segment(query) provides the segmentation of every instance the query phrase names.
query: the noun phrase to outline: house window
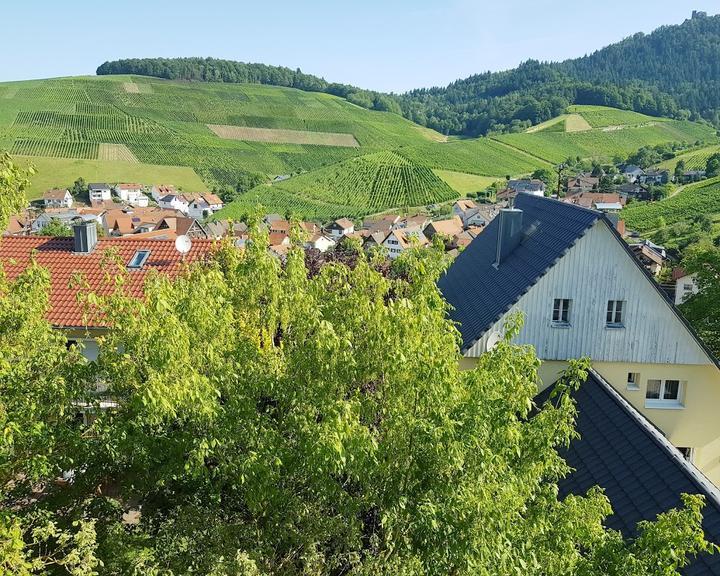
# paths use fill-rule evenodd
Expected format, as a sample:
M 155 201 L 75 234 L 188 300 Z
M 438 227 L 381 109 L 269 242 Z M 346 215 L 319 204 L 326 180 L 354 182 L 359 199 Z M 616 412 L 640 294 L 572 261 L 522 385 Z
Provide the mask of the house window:
M 624 301 L 620 300 L 609 300 L 607 304 L 606 319 L 606 325 L 609 327 L 622 327 L 623 325 Z
M 554 299 L 552 322 L 557 325 L 569 325 L 569 318 L 571 299 Z
M 627 390 L 639 390 L 640 386 L 640 377 L 639 373 L 635 373 L 629 372 L 627 378 Z
M 148 258 L 150 254 L 150 250 L 138 250 L 134 255 L 128 264 L 128 268 L 136 269 L 140 269 L 144 265 Z
M 691 447 L 677 447 L 678 451 L 682 454 L 684 459 L 692 463 L 694 459 L 694 449 Z
M 682 407 L 682 388 L 680 380 L 653 380 L 648 380 L 646 392 L 646 399 L 645 406 L 651 408 Z

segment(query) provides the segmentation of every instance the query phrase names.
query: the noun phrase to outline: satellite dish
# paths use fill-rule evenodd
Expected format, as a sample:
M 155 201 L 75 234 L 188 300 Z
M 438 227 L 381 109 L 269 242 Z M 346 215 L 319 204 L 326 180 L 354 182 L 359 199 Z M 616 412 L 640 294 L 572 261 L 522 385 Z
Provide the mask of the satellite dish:
M 486 344 L 486 351 L 489 352 L 501 341 L 502 337 L 500 333 L 493 331 L 488 337 Z
M 186 235 L 181 235 L 176 238 L 175 247 L 178 252 L 183 255 L 183 256 L 189 252 L 192 246 L 192 242 L 190 238 Z

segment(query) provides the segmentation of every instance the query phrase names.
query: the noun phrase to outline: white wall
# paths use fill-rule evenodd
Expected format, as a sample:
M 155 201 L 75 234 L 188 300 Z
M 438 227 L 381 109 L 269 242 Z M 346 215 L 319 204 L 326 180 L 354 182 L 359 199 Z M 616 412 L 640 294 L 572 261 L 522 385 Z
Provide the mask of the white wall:
M 510 310 L 523 311 L 525 318 L 524 327 L 514 342 L 534 345 L 540 358 L 546 360 L 563 360 L 589 355 L 594 361 L 670 364 L 710 364 L 711 360 L 674 313 L 666 301 L 650 283 L 603 221 L 598 221 Z M 553 301 L 556 297 L 573 299 L 569 328 L 556 328 L 551 325 Z M 605 328 L 607 300 L 625 300 L 624 329 Z M 475 357 L 485 352 L 486 340 L 492 331 L 502 331 L 505 321 L 501 318 L 465 355 Z

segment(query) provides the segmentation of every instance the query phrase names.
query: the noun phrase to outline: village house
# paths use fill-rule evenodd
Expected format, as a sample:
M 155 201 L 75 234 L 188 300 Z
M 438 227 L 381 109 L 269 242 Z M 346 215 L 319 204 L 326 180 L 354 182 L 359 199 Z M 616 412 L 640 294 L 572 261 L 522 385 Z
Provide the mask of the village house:
M 600 178 L 591 176 L 590 175 L 580 174 L 580 175 L 567 179 L 566 196 L 571 196 L 582 193 L 597 191 L 599 187 Z
M 477 227 L 486 226 L 497 214 L 499 210 L 498 206 L 494 204 L 478 204 L 471 200 L 458 200 L 453 206 L 453 215 L 460 217 L 462 220 L 464 228 Z M 497 201 L 508 200 L 501 194 Z M 513 197 L 515 196 L 508 188 L 508 193 Z
M 667 254 L 663 246 L 659 246 L 648 240 L 644 240 L 640 242 L 631 244 L 630 243 L 629 248 L 634 254 L 638 260 L 653 276 L 659 276 L 663 266 L 667 260 Z
M 676 305 L 682 304 L 689 297 L 699 292 L 699 288 L 697 284 L 697 274 L 688 274 L 683 267 L 678 267 L 672 270 L 672 278 L 675 284 L 674 301 Z
M 670 179 L 670 175 L 668 170 L 660 169 L 652 169 L 647 171 L 642 175 L 639 178 L 640 183 L 647 185 L 661 185 L 669 183 Z
M 628 183 L 633 183 L 637 182 L 639 178 L 645 174 L 642 168 L 632 164 L 623 166 L 621 172 L 622 176 L 626 179 Z
M 387 251 L 387 255 L 389 259 L 393 260 L 397 258 L 403 253 L 408 250 L 415 247 L 423 247 L 428 245 L 428 239 L 421 230 L 393 229 L 386 237 L 381 244 Z
M 516 199 L 515 208 L 504 210 L 457 258 L 439 282 L 439 288 L 451 307 L 450 318 L 458 324 L 462 339 L 463 366 L 470 367 L 503 336 L 508 320 L 520 312 L 525 320 L 513 342 L 532 345 L 541 361 L 539 391 L 554 383 L 571 358 L 589 357 L 596 373 L 645 418 L 651 422 L 714 483 L 720 482 L 720 424 L 715 411 L 720 402 L 720 371 L 715 358 L 628 247 L 606 215 L 567 203 L 521 194 Z
M 81 220 L 94 223 L 99 220 L 98 216 L 94 214 L 84 214 L 76 209 L 62 210 L 55 209 L 49 210 L 42 213 L 34 220 L 30 226 L 30 233 L 37 234 L 46 226 L 54 220 L 59 222 L 64 225 L 71 226 L 77 220 Z
M 20 213 L 9 216 L 8 220 L 8 224 L 2 234 L 8 236 L 16 236 L 29 235 L 31 232 L 31 226 L 35 217 L 29 209 Z
M 159 203 L 160 199 L 166 196 L 170 195 L 174 195 L 178 192 L 176 192 L 175 186 L 162 184 L 160 185 L 154 185 L 151 190 L 151 195 L 153 200 L 157 203 Z
M 542 180 L 536 179 L 520 179 L 516 180 L 512 179 L 508 181 L 506 188 L 518 193 L 525 193 L 544 197 L 546 189 L 546 185 Z
M 393 229 L 402 229 L 422 231 L 432 221 L 427 215 L 418 214 L 418 215 L 402 217 L 393 227 Z
M 208 239 L 209 235 L 202 225 L 195 219 L 183 216 L 167 216 L 161 220 L 153 231 L 165 232 L 169 239 L 174 239 L 181 235 L 189 237 L 193 239 Z
M 397 225 L 400 220 L 400 216 L 392 214 L 394 215 L 387 215 L 370 219 L 363 220 L 363 228 L 371 235 L 377 232 L 381 232 L 386 234 Z
M 88 191 L 89 199 L 91 203 L 97 203 L 112 200 L 112 189 L 108 184 L 104 183 L 88 183 Z
M 187 215 L 192 218 L 199 220 L 204 220 L 216 212 L 222 209 L 224 205 L 222 201 L 217 195 L 208 193 L 202 194 L 184 195 L 185 200 L 188 202 Z
M 183 262 L 201 261 L 209 257 L 213 249 L 212 240 L 194 240 L 190 252 L 184 257 L 176 250 L 174 240 L 163 241 L 128 238 L 98 238 L 95 222 L 90 221 L 73 225 L 73 238 L 53 238 L 40 236 L 6 237 L 0 243 L 0 261 L 10 280 L 25 270 L 33 259 L 49 271 L 51 284 L 47 320 L 57 329 L 62 331 L 71 343 L 81 343 L 83 356 L 92 361 L 97 358 L 99 350 L 97 338 L 107 331 L 102 319 L 90 311 L 89 315 L 75 296 L 77 283 L 72 280 L 79 274 L 88 285 L 90 290 L 99 295 L 109 295 L 119 287 L 113 282 L 106 280 L 103 270 L 113 274 L 114 261 L 105 255 L 112 250 L 125 266 L 128 273 L 121 290 L 131 296 L 142 297 L 144 282 L 149 272 L 159 272 L 173 276 L 179 274 Z
M 328 226 L 326 231 L 332 239 L 336 241 L 346 235 L 353 234 L 355 231 L 355 227 L 353 222 L 345 217 L 340 219 L 336 220 Z
M 52 208 L 71 208 L 74 202 L 72 195 L 67 189 L 53 189 L 45 192 L 42 198 L 45 209 Z
M 431 240 L 434 236 L 439 234 L 443 237 L 450 239 L 462 233 L 464 228 L 462 219 L 458 216 L 453 216 L 452 218 L 443 220 L 436 220 L 429 223 L 423 231 L 424 235 Z
M 680 178 L 680 183 L 688 183 L 697 182 L 702 180 L 706 178 L 706 170 L 691 170 L 683 172 Z
M 674 508 L 682 508 L 681 494 L 701 494 L 705 499 L 702 527 L 708 540 L 715 542 L 720 541 L 720 491 L 687 459 L 688 453 L 679 451 L 662 432 L 609 384 L 597 371 L 591 370 L 586 381 L 571 394 L 576 404 L 575 428 L 578 434 L 567 447 L 560 447 L 559 452 L 572 471 L 558 482 L 559 498 L 564 499 L 569 495 L 585 496 L 593 487 L 601 487 L 612 507 L 612 514 L 605 519 L 604 525 L 628 538 L 636 537 L 638 522 L 655 521 L 658 515 Z M 706 553 L 691 559 L 689 565 L 679 572 L 685 575 L 720 575 L 720 556 Z M 535 399 L 538 406 L 550 401 L 551 386 Z
M 587 192 L 583 192 L 567 197 L 563 201 L 578 205 L 587 208 L 595 209 L 606 212 L 619 212 L 625 204 L 625 200 L 617 193 Z
M 133 206 L 142 207 L 147 207 L 149 204 L 149 198 L 144 193 L 144 186 L 136 183 L 117 183 L 114 189 L 116 195 L 120 200 Z

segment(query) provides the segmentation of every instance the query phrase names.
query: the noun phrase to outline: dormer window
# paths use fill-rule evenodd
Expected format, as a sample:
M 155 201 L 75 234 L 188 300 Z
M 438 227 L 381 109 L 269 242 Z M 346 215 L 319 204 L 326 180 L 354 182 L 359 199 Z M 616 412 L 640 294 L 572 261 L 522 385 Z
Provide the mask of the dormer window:
M 141 269 L 147 260 L 150 254 L 150 250 L 137 250 L 133 256 L 127 266 L 130 269 Z

